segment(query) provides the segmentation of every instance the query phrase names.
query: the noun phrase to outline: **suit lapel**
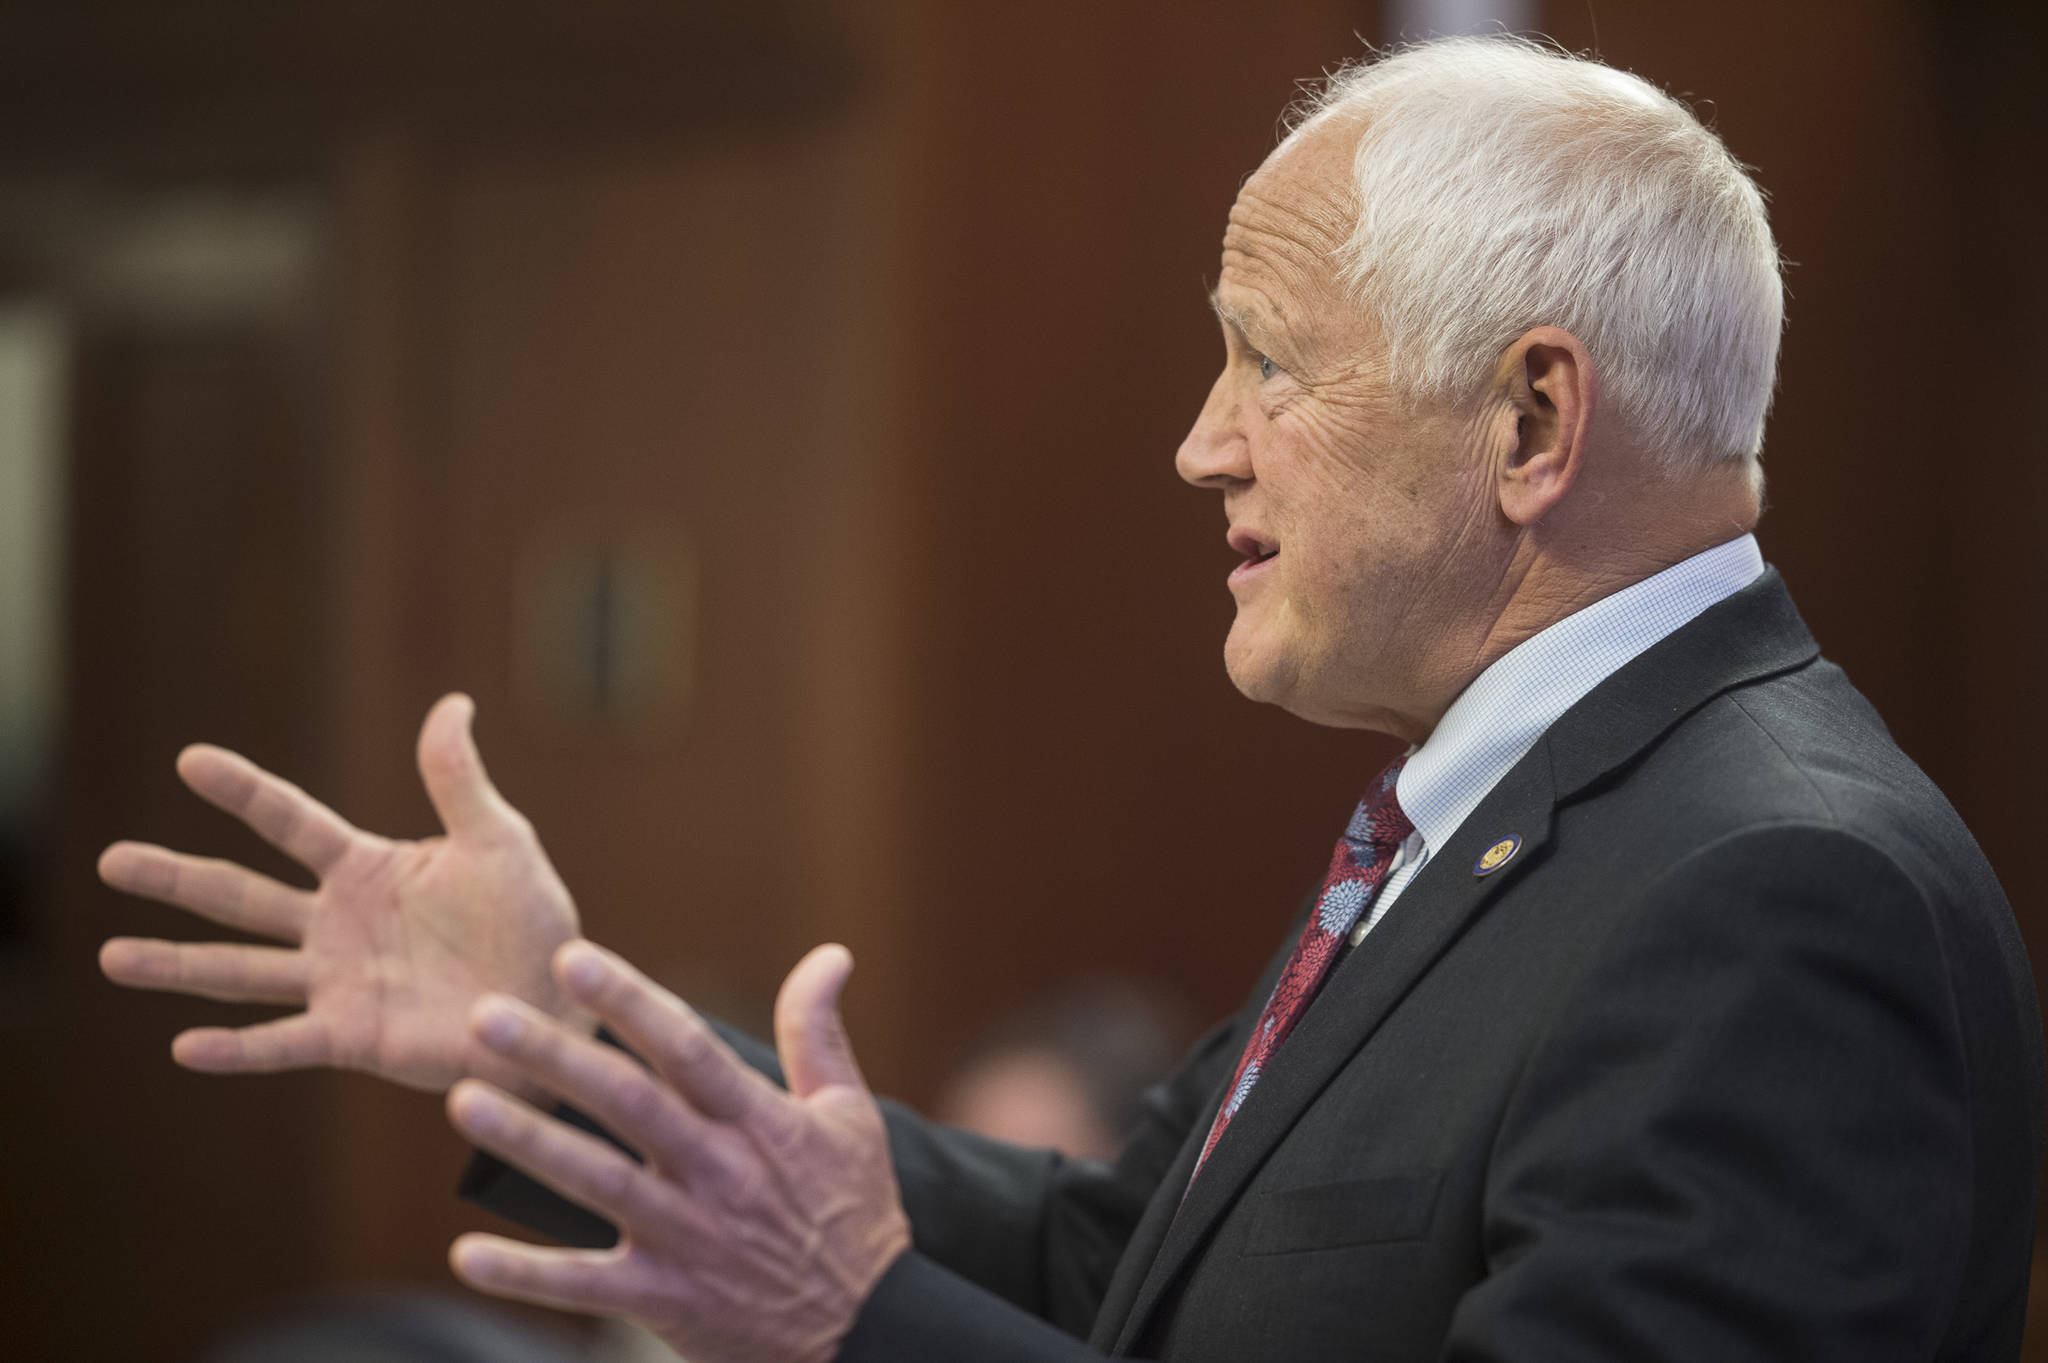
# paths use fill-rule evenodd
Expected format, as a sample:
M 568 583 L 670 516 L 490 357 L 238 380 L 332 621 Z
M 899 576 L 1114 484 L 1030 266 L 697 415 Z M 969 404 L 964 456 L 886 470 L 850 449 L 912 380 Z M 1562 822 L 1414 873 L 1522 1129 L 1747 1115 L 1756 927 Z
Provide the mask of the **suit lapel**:
M 1218 1085 L 1155 1192 L 1118 1263 L 1104 1297 L 1088 1343 L 1099 1351 L 1120 1353 L 1128 1348 L 1133 1330 L 1125 1330 L 1126 1322 L 1143 1319 L 1133 1309 L 1141 1292 L 1147 1292 L 1147 1311 L 1158 1294 L 1153 1284 L 1163 1257 L 1162 1249 L 1180 1206 L 1180 1191 L 1186 1188 L 1208 1129 L 1228 1083 L 1228 1075 Z
M 1774 569 L 1625 665 L 1574 705 L 1498 784 L 1406 888 L 1383 920 L 1331 978 L 1252 1091 L 1183 1202 L 1181 1197 L 1227 1080 L 1215 1090 L 1140 1222 L 1106 1294 L 1092 1342 L 1124 1354 L 1141 1337 L 1163 1296 L 1300 1117 L 1416 983 L 1486 906 L 1542 861 L 1556 806 L 1632 759 L 1695 709 L 1735 686 L 1804 665 L 1819 655 L 1817 649 Z M 1474 874 L 1480 853 L 1508 835 L 1523 839 L 1511 862 L 1487 876 Z M 1283 950 L 1261 982 L 1249 1015 L 1255 1017 L 1286 957 Z
M 1323 987 L 1225 1132 L 1183 1202 L 1179 1198 L 1221 1092 L 1217 1093 L 1141 1225 L 1141 1232 L 1158 1226 L 1161 1240 L 1116 1337 L 1116 1352 L 1131 1348 L 1163 1294 L 1275 1148 L 1331 1079 L 1369 1038 L 1392 1009 L 1487 902 L 1539 857 L 1550 830 L 1552 800 L 1549 758 L 1540 744 L 1502 782 L 1404 890 L 1385 918 Z M 1515 859 L 1488 877 L 1474 875 L 1473 865 L 1487 845 L 1509 833 L 1523 838 Z
M 1208 1130 L 1228 1086 L 1248 1029 L 1260 1014 L 1276 983 L 1316 897 L 1306 898 L 1283 942 L 1254 987 L 1240 1016 L 1225 1065 L 1197 1114 L 1175 1158 L 1154 1193 L 1112 1275 L 1090 1337 L 1091 1347 L 1108 1352 L 1159 1254 L 1160 1247 L 1174 1219 Z

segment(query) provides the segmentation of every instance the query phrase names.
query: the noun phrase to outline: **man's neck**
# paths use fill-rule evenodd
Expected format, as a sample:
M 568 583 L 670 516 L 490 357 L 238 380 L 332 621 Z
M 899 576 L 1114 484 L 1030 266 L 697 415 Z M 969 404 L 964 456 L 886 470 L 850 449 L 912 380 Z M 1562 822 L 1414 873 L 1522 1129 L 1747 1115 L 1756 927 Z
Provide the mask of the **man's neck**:
M 1470 643 L 1457 655 L 1447 659 L 1433 694 L 1437 701 L 1419 734 L 1401 734 L 1412 742 L 1424 740 L 1451 704 L 1476 677 L 1518 645 L 1594 603 L 1752 530 L 1756 517 L 1732 515 L 1710 519 L 1701 517 L 1692 525 L 1669 526 L 1655 542 L 1640 539 L 1632 542 L 1620 531 L 1597 552 L 1560 552 L 1561 546 L 1528 536 L 1507 564 L 1488 608 L 1465 634 Z

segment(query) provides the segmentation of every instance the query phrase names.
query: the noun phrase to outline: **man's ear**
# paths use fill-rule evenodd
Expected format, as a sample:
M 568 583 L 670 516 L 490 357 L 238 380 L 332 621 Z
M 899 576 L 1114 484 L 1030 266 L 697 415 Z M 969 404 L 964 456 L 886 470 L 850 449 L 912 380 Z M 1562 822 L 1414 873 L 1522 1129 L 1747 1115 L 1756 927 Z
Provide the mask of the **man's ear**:
M 1538 327 L 1521 336 L 1504 354 L 1500 371 L 1515 421 L 1515 433 L 1498 473 L 1500 506 L 1508 519 L 1519 526 L 1535 525 L 1566 495 L 1581 472 L 1598 393 L 1598 379 L 1588 350 L 1573 334 L 1555 327 Z

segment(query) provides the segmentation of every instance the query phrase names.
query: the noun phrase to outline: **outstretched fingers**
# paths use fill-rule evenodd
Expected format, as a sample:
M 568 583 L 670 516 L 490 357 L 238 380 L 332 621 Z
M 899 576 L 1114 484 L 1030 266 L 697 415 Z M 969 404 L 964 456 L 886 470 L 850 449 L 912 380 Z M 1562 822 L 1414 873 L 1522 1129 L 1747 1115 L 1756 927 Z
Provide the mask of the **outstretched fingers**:
M 650 1154 L 661 1167 L 672 1172 L 683 1170 L 704 1147 L 707 1122 L 663 1081 L 622 1052 L 586 1036 L 575 1035 L 532 1007 L 502 994 L 481 999 L 472 1012 L 472 1029 L 484 1046 L 513 1063 L 544 1088 L 588 1113 L 634 1148 Z
M 865 1091 L 866 1086 L 838 1009 L 838 1000 L 853 966 L 852 954 L 841 944 L 825 944 L 811 950 L 788 975 L 779 991 L 774 1012 L 774 1028 L 778 1052 L 791 1094 L 801 1099 L 834 1085 Z
M 305 792 L 232 751 L 200 743 L 182 750 L 177 761 L 178 774 L 188 787 L 210 803 L 244 821 L 255 833 L 323 878 L 360 835 L 348 822 Z
M 417 744 L 416 756 L 425 789 L 446 831 L 454 837 L 481 837 L 523 826 L 523 820 L 491 783 L 473 737 L 474 701 L 460 693 L 450 693 L 435 704 L 424 721 Z
M 570 1250 L 540 1247 L 485 1233 L 468 1233 L 452 1243 L 448 1259 L 456 1275 L 470 1287 L 486 1293 L 579 1313 L 627 1316 L 644 1314 L 646 1303 L 636 1281 L 640 1275 L 619 1272 L 620 1250 Z
M 119 841 L 106 849 L 98 861 L 100 879 L 113 889 L 181 907 L 222 926 L 297 944 L 302 939 L 313 896 L 229 861 L 179 854 L 151 844 Z
M 783 1101 L 782 1093 L 737 1057 L 693 1009 L 615 954 L 581 938 L 561 946 L 554 958 L 555 976 L 572 999 L 598 1016 L 702 1113 L 718 1121 L 737 1121 L 767 1105 Z
M 173 1059 L 183 1067 L 204 1073 L 225 1074 L 269 1073 L 338 1064 L 331 1034 L 324 1022 L 304 1013 L 242 1028 L 194 1028 L 179 1034 L 172 1043 Z
M 227 1002 L 304 1005 L 308 986 L 305 956 L 294 949 L 223 943 L 185 943 L 136 938 L 114 938 L 101 946 L 100 963 L 104 974 L 114 982 L 128 987 L 184 993 Z
M 614 1145 L 553 1118 L 481 1080 L 465 1079 L 450 1090 L 446 1106 L 452 1124 L 467 1139 L 523 1170 L 564 1197 L 609 1218 L 624 1231 L 660 1237 L 662 1231 L 679 1227 L 688 1209 L 678 1192 Z

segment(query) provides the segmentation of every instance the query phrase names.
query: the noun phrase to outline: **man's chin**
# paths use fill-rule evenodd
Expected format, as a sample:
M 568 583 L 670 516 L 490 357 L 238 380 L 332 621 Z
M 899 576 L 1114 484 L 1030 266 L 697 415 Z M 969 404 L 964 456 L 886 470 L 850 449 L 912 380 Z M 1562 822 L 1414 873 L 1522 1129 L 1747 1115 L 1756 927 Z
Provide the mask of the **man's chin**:
M 1232 683 L 1247 699 L 1264 704 L 1284 704 L 1289 688 L 1285 683 L 1292 673 L 1280 665 L 1280 661 L 1271 650 L 1262 649 L 1240 640 L 1234 631 L 1225 644 L 1224 659 L 1227 674 Z

